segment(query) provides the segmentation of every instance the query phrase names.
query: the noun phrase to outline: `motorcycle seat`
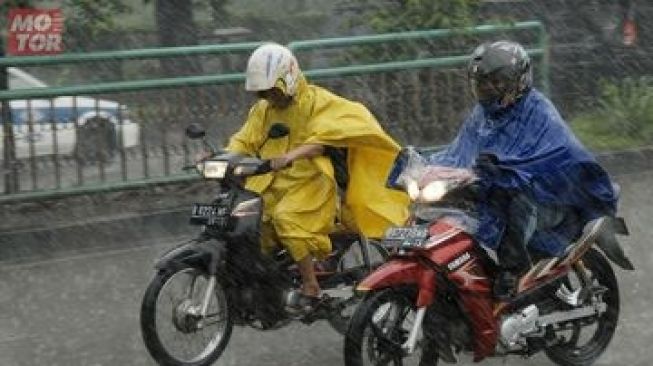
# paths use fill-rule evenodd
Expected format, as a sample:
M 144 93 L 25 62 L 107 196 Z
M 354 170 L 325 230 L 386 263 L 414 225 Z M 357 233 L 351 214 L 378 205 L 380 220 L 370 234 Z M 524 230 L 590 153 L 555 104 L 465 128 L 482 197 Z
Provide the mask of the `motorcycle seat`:
M 538 278 L 546 274 L 551 268 L 576 257 L 576 255 L 585 249 L 599 238 L 603 231 L 607 229 L 612 218 L 608 216 L 604 216 L 591 221 L 586 224 L 579 239 L 567 247 L 562 255 L 558 257 L 546 257 L 542 258 L 533 265 L 523 277 L 523 278 L 527 278 L 531 277 Z
M 607 227 L 609 223 L 612 218 L 608 216 L 603 216 L 589 222 L 585 225 L 583 229 L 582 234 L 578 240 L 571 245 L 566 248 L 564 253 L 562 257 L 567 257 L 574 251 L 581 247 L 586 243 L 595 242 L 602 233 Z

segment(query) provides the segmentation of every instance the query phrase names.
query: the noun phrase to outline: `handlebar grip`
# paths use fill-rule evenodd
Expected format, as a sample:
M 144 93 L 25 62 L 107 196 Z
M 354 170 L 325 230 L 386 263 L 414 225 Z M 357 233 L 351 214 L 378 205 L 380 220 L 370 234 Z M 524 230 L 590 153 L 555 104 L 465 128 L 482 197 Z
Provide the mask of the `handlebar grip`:
M 272 171 L 271 162 L 268 158 L 267 160 L 264 160 L 262 164 L 256 169 L 255 174 L 263 174 L 268 173 Z
M 261 161 L 264 162 L 258 167 L 254 173 L 254 175 L 256 175 L 268 173 L 273 171 L 273 170 L 271 166 L 271 160 L 267 159 Z M 283 168 L 284 169 L 290 168 L 293 166 L 294 162 L 292 162 Z

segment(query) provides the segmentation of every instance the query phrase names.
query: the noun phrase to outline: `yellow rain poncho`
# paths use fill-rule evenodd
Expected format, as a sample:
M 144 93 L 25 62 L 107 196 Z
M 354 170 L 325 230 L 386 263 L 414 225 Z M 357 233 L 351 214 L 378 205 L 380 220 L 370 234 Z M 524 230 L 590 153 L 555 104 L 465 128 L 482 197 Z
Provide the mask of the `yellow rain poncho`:
M 293 103 L 286 109 L 270 108 L 266 100 L 260 100 L 253 106 L 243 127 L 231 139 L 227 149 L 250 155 L 258 154 L 263 159 L 276 158 L 304 144 L 318 144 L 348 149 L 347 162 L 349 177 L 342 215 L 347 226 L 369 237 L 380 237 L 389 225 L 402 225 L 407 217 L 408 197 L 401 192 L 387 189 L 384 185 L 392 163 L 400 148 L 382 129 L 371 113 L 361 104 L 349 101 L 317 86 L 310 85 L 301 77 Z M 337 203 L 337 193 L 333 167 L 328 157 L 320 156 L 310 159 L 298 159 L 288 168 L 264 175 L 249 178 L 247 188 L 261 194 L 265 203 L 262 238 L 265 246 L 269 246 L 274 232 L 295 260 L 299 261 L 309 253 L 318 258 L 324 258 L 332 250 L 328 235 L 334 226 Z M 271 124 L 281 122 L 289 126 L 290 132 L 287 137 L 265 140 Z

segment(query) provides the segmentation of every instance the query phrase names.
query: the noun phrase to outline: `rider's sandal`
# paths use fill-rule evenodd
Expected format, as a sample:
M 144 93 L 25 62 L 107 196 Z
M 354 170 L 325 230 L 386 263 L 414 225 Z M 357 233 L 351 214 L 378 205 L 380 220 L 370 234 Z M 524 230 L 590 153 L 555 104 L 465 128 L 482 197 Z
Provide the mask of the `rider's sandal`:
M 286 306 L 286 311 L 291 314 L 296 315 L 305 315 L 310 313 L 316 309 L 323 300 L 323 298 L 321 297 L 308 296 L 303 294 L 298 294 L 296 299 L 293 303 Z
M 302 294 L 299 294 L 296 300 L 293 304 L 286 306 L 286 310 L 289 314 L 294 315 L 299 315 L 304 317 L 311 316 L 316 316 L 318 311 L 323 308 L 322 305 L 327 303 L 331 299 L 328 295 L 324 294 L 320 297 L 314 296 L 310 296 Z

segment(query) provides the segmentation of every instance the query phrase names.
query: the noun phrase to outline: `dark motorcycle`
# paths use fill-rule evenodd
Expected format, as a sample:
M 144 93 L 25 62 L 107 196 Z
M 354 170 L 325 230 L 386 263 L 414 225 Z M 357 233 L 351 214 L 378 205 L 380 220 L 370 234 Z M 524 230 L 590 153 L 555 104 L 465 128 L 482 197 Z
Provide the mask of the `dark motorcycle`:
M 474 175 L 468 170 L 430 167 L 419 159 L 419 154 L 409 152 L 401 154 L 395 165 L 393 180 L 398 177 L 413 200 L 411 221 L 407 226 L 389 229 L 382 243 L 390 249 L 391 259 L 358 284 L 357 290 L 366 294 L 351 320 L 345 343 L 345 365 L 350 366 L 377 365 L 407 365 L 434 366 L 439 361 L 455 363 L 458 352 L 470 353 L 476 363 L 488 357 L 512 354 L 528 357 L 542 351 L 556 364 L 570 366 L 590 365 L 605 351 L 615 331 L 619 315 L 619 286 L 608 259 L 625 269 L 634 269 L 615 238 L 615 233 L 627 234 L 625 223 L 619 218 L 603 217 L 588 223 L 581 237 L 570 245 L 562 257 L 540 257 L 528 272 L 520 278 L 517 295 L 507 303 L 493 298 L 492 285 L 497 266 L 491 255 L 476 243 L 469 233 L 474 224 L 469 202 L 475 200 Z
M 202 230 L 198 237 L 180 245 L 164 254 L 155 265 L 156 272 L 143 297 L 141 311 L 141 329 L 145 345 L 154 359 L 161 365 L 209 365 L 219 358 L 227 345 L 234 325 L 247 325 L 259 330 L 275 330 L 295 320 L 309 324 L 319 320 L 327 320 L 337 331 L 344 333 L 353 310 L 360 299 L 354 296 L 353 286 L 386 259 L 387 254 L 381 246 L 358 233 L 346 232 L 334 232 L 331 236 L 333 251 L 326 260 L 314 263 L 320 285 L 326 294 L 311 312 L 298 314 L 287 309 L 298 297 L 301 278 L 294 262 L 287 252 L 281 249 L 272 255 L 262 255 L 259 235 L 262 213 L 262 201 L 260 196 L 244 188 L 245 178 L 271 171 L 269 161 L 230 153 L 221 153 L 199 164 L 197 168 L 205 179 L 217 182 L 220 188 L 214 200 L 207 204 L 195 204 L 191 213 L 190 224 L 201 225 Z M 288 132 L 284 125 L 279 124 L 272 127 L 267 138 L 283 138 Z M 190 125 L 186 132 L 190 138 L 204 138 L 204 131 L 196 125 Z

